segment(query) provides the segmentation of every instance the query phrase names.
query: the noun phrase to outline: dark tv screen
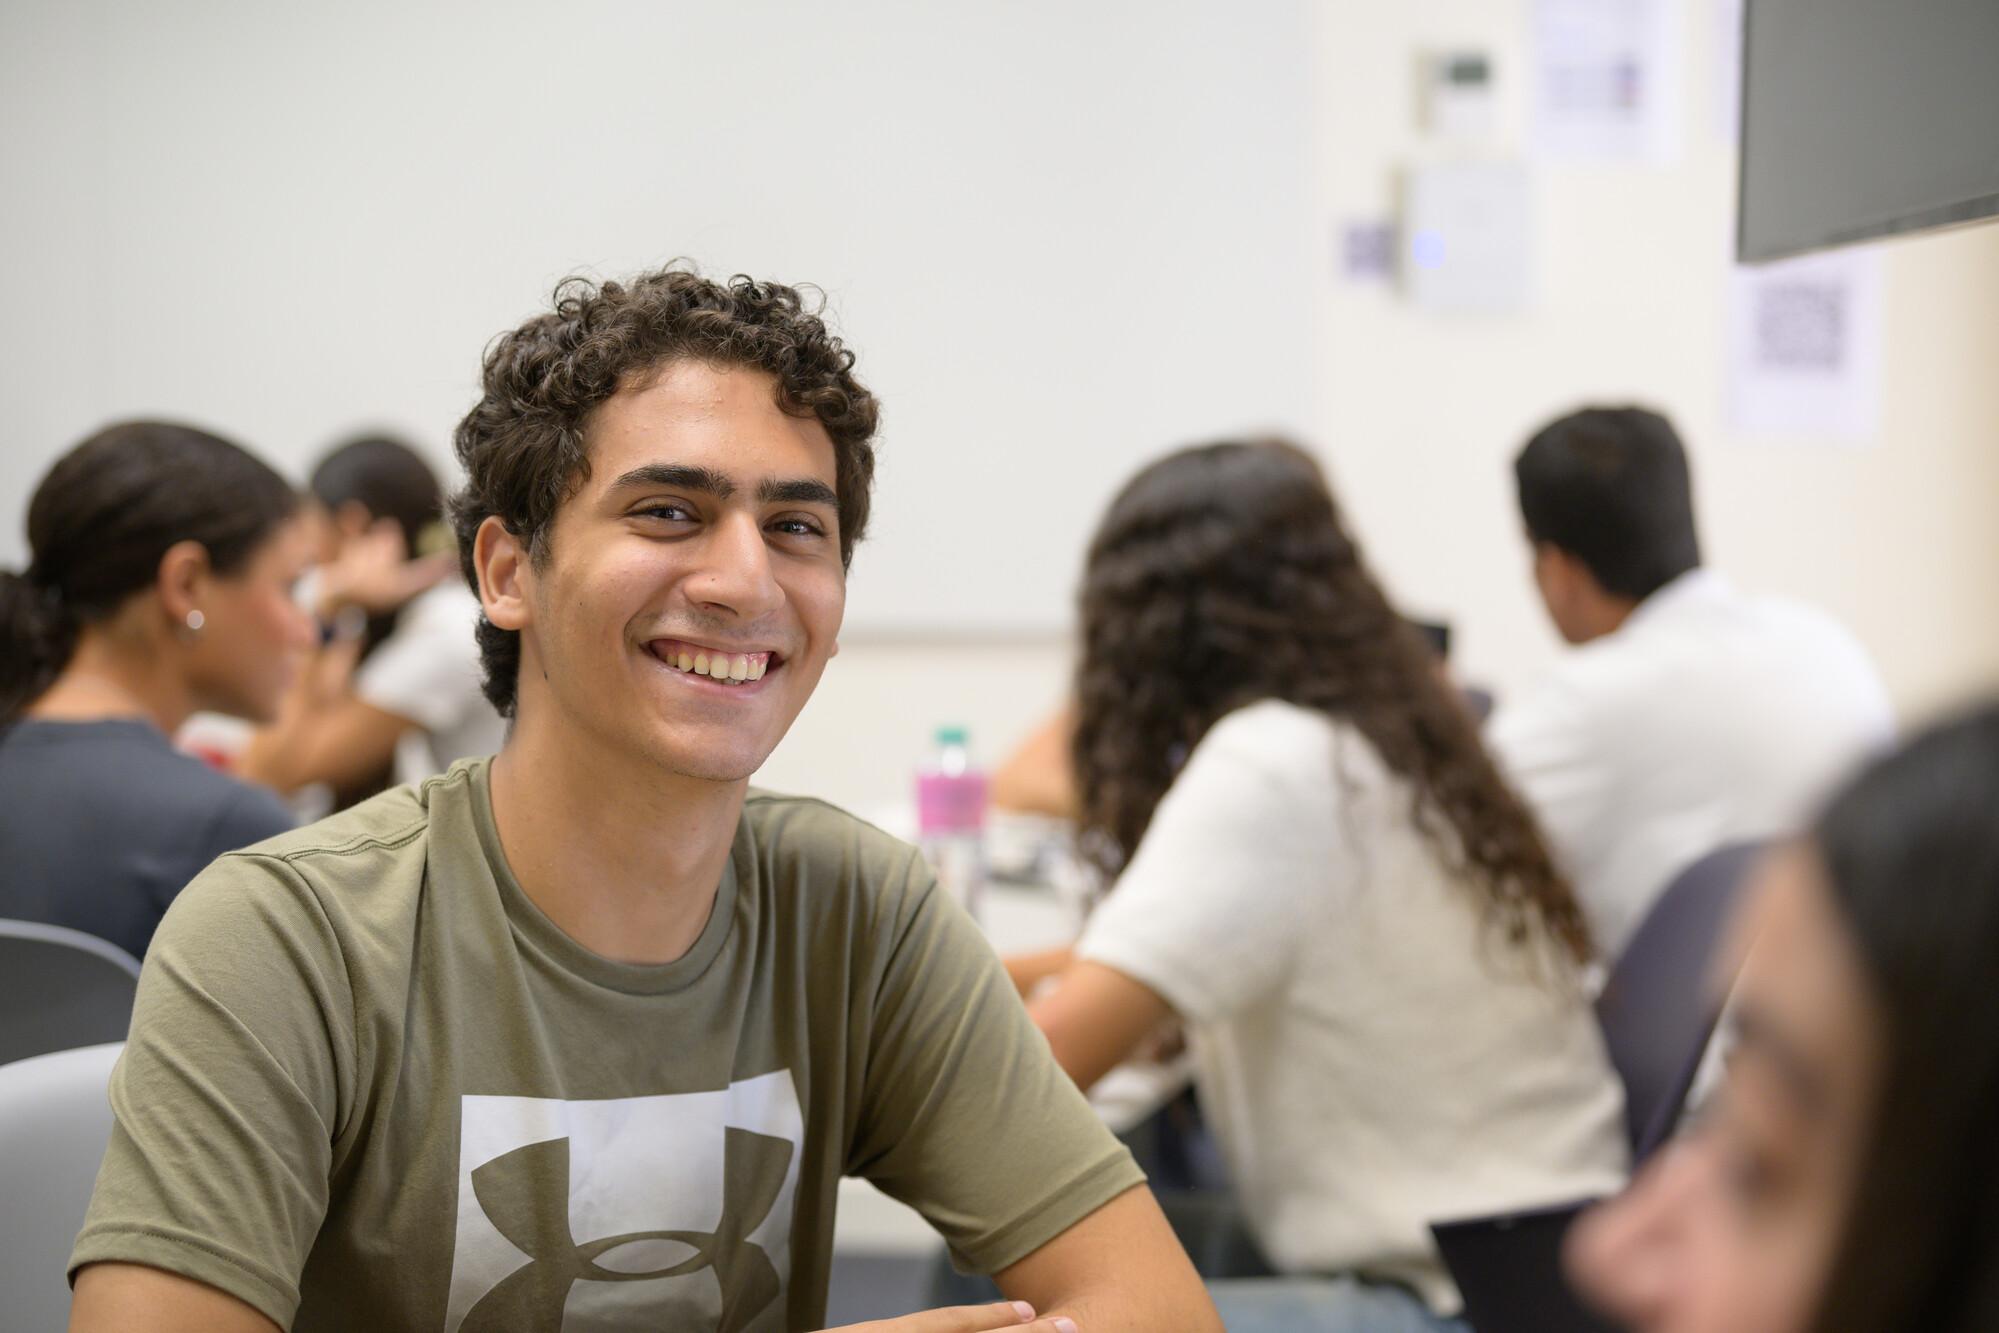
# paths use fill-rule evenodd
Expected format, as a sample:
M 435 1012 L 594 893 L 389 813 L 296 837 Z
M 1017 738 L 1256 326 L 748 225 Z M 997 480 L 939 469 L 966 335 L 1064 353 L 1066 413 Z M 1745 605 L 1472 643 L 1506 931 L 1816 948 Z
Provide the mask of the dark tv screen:
M 1738 251 L 1744 262 L 1764 261 L 1881 236 L 1957 224 L 1999 214 L 1999 0 L 1747 0 L 1745 11 Z

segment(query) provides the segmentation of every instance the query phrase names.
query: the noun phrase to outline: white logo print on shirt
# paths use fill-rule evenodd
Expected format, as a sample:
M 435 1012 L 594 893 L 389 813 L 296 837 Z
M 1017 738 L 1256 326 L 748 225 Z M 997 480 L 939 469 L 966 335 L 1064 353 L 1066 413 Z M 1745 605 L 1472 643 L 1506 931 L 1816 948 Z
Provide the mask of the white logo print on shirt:
M 803 1140 L 803 1118 L 790 1073 L 779 1071 L 711 1092 L 595 1100 L 470 1095 L 462 1098 L 456 1234 L 445 1333 L 534 1328 L 576 1333 L 699 1326 L 727 1333 L 782 1325 L 782 1292 L 789 1270 L 789 1236 Z

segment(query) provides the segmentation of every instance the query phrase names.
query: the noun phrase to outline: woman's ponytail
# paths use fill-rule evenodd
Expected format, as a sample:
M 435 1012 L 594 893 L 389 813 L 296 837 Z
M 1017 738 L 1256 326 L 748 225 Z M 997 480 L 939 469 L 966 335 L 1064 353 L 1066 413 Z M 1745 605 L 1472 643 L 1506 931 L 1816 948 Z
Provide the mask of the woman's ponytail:
M 26 575 L 0 570 L 0 728 L 11 726 L 23 710 L 52 684 L 74 652 L 79 624 L 65 603 L 58 588 Z

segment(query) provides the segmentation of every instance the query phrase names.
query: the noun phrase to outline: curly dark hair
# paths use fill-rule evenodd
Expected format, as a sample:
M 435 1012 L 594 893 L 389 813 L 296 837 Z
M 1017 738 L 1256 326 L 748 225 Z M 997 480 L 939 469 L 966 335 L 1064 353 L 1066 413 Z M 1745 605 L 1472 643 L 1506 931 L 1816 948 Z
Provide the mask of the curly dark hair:
M 558 508 L 590 474 L 586 429 L 596 407 L 674 362 L 688 359 L 763 371 L 776 378 L 778 405 L 792 416 L 817 418 L 834 442 L 842 562 L 847 565 L 868 521 L 879 410 L 876 399 L 853 375 L 854 356 L 820 319 L 823 297 L 809 304 L 798 288 L 736 275 L 724 283 L 704 278 L 689 264 L 678 262 L 625 283 L 570 277 L 555 287 L 552 309 L 495 338 L 484 355 L 481 398 L 456 428 L 453 446 L 468 480 L 449 506 L 466 579 L 478 591 L 472 539 L 487 516 L 498 517 L 538 564 L 546 560 L 548 533 Z M 519 633 L 498 628 L 482 617 L 477 630 L 488 698 L 505 717 L 514 711 L 520 656 Z
M 1272 698 L 1320 710 L 1357 728 L 1389 769 L 1411 782 L 1416 825 L 1483 890 L 1489 910 L 1512 942 L 1544 931 L 1579 961 L 1590 956 L 1589 928 L 1530 815 L 1482 749 L 1469 713 L 1436 674 L 1429 648 L 1392 606 L 1366 568 L 1315 461 L 1291 443 L 1268 441 L 1215 443 L 1177 452 L 1144 468 L 1113 501 L 1090 547 L 1081 598 L 1083 632 L 1074 745 L 1084 847 L 1108 878 L 1130 859 L 1183 759 L 1221 717 L 1248 704 Z

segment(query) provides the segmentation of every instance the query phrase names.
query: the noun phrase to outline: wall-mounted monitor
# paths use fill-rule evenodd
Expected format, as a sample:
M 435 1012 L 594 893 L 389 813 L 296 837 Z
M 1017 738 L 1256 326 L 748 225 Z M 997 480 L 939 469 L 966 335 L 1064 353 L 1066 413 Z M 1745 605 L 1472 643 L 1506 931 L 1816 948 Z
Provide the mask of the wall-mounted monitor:
M 1962 223 L 1999 215 L 1999 0 L 1746 0 L 1745 13 L 1738 253 L 1745 262 L 1765 261 L 1876 237 Z

